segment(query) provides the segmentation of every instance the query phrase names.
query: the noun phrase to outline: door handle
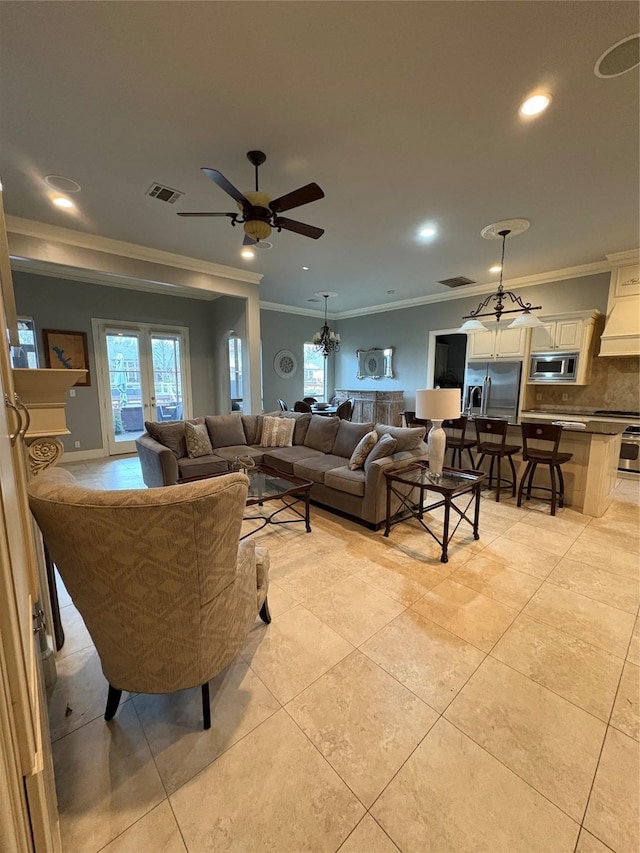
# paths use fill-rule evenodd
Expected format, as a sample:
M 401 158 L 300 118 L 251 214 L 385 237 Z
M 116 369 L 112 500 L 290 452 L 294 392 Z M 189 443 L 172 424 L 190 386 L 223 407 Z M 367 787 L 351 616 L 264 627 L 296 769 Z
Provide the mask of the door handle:
M 21 401 L 17 393 L 14 392 L 14 397 L 15 405 L 20 412 L 24 411 L 24 423 L 22 426 L 22 416 L 21 419 L 21 427 L 19 430 L 18 435 L 24 440 L 27 431 L 28 431 L 31 421 L 30 413 L 27 407 Z
M 9 435 L 11 446 L 15 446 L 18 437 L 21 433 L 22 423 L 22 418 L 19 410 L 10 400 L 8 394 L 5 393 L 4 397 L 5 401 L 5 406 L 9 409 L 14 412 L 18 423 L 18 427 L 15 432 L 10 432 Z

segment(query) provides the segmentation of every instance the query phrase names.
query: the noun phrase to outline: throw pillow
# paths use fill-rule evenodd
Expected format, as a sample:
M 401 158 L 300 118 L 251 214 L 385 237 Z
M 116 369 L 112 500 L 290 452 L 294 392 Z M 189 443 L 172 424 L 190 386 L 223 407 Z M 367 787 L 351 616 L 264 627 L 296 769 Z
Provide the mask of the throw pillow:
M 192 424 L 187 422 L 185 425 L 185 436 L 187 451 L 189 458 L 195 458 L 213 454 L 213 452 L 206 424 Z
M 318 415 L 312 414 L 309 426 L 304 442 L 304 446 L 329 454 L 333 452 L 335 438 L 341 421 L 336 417 L 325 417 Z
M 292 418 L 295 423 L 295 427 L 293 435 L 293 445 L 303 445 L 311 419 L 311 413 L 283 412 L 278 417 L 287 418 Z
M 287 447 L 292 446 L 292 440 L 296 421 L 294 419 L 264 416 L 263 420 L 262 433 L 260 447 Z
M 375 460 L 387 457 L 392 455 L 396 452 L 397 442 L 395 438 L 388 434 L 381 436 L 377 443 L 367 457 L 364 463 L 364 470 L 366 475 Z
M 348 466 L 350 470 L 356 470 L 363 467 L 366 459 L 377 443 L 378 437 L 376 432 L 373 430 L 363 436 L 354 449 L 349 461 Z
M 397 439 L 397 451 L 408 451 L 418 449 L 426 433 L 426 427 L 422 426 L 414 428 L 395 427 L 383 424 L 376 424 L 375 428 L 379 435 L 388 434 Z
M 247 444 L 242 418 L 239 414 L 231 414 L 227 415 L 206 416 L 205 419 L 212 445 L 217 448 L 233 446 L 243 446 Z
M 358 445 L 362 438 L 373 430 L 373 423 L 357 423 L 341 419 L 332 452 L 335 455 L 350 458 Z
M 147 432 L 152 438 L 172 451 L 178 459 L 187 457 L 187 451 L 185 437 L 185 421 L 149 422 L 145 420 L 145 428 Z M 203 424 L 205 419 L 200 417 L 192 420 L 189 422 Z

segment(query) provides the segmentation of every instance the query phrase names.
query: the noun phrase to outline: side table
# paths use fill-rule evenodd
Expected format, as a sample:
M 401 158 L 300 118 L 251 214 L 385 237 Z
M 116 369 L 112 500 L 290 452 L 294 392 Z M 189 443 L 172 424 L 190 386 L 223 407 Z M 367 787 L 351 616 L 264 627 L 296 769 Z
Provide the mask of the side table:
M 418 461 L 385 472 L 387 493 L 385 537 L 389 536 L 391 526 L 409 518 L 415 518 L 423 528 L 442 548 L 441 562 L 448 563 L 448 545 L 463 519 L 473 528 L 474 539 L 479 539 L 480 486 L 487 475 L 482 471 L 444 468 L 442 475 L 435 475 L 430 472 L 428 462 Z M 444 505 L 444 524 L 441 540 L 424 521 L 424 514 Z M 425 495 L 427 491 L 437 493 L 441 497 L 433 503 L 425 506 Z M 393 495 L 401 502 L 398 510 L 392 514 L 390 509 Z M 454 527 L 450 531 L 450 516 L 452 508 L 459 517 Z M 454 501 L 461 496 L 465 496 L 466 505 L 461 508 Z M 419 489 L 419 498 L 417 502 L 411 497 L 415 493 L 415 489 Z M 473 520 L 466 514 L 473 504 Z

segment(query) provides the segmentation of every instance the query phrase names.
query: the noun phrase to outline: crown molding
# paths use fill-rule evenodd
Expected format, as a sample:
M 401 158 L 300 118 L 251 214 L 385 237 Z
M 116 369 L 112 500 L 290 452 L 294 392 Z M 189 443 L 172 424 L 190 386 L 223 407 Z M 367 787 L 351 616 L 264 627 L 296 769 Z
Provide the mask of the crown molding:
M 297 315 L 300 316 L 306 316 L 323 319 L 325 315 L 324 310 L 301 308 L 269 302 L 260 301 L 260 309 L 264 310 Z M 332 320 L 338 319 L 341 315 L 335 313 L 327 312 L 327 319 Z
M 640 249 L 632 249 L 624 251 L 608 254 L 606 256 L 612 266 L 616 267 L 640 261 Z
M 263 277 L 261 274 L 143 246 L 35 221 L 13 216 L 6 216 L 7 232 L 48 241 L 102 252 L 107 254 L 139 260 L 241 282 L 258 285 Z M 24 262 L 30 260 L 25 257 Z

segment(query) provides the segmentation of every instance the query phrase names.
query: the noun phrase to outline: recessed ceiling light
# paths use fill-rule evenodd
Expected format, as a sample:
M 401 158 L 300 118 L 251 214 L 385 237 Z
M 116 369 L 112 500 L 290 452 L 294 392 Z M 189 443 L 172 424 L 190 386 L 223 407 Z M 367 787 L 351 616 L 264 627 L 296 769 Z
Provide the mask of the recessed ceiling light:
M 68 193 L 75 193 L 81 191 L 81 187 L 75 180 L 59 175 L 46 175 L 44 179 L 45 184 L 56 191 Z
M 640 65 L 640 34 L 636 33 L 622 39 L 607 49 L 597 61 L 593 72 L 600 78 L 610 78 L 619 76 Z
M 493 265 L 489 270 L 490 273 L 499 273 L 502 269 L 501 265 Z
M 74 203 L 71 200 L 61 196 L 57 196 L 52 199 L 53 204 L 60 208 L 65 209 L 71 209 L 75 207 Z
M 425 226 L 418 231 L 418 236 L 422 238 L 428 238 L 436 235 L 436 229 L 432 226 Z
M 310 268 L 307 266 L 302 266 L 302 270 L 307 271 L 309 271 Z
M 255 252 L 250 248 L 243 248 L 241 252 L 241 256 L 246 259 L 253 259 L 255 256 Z
M 551 101 L 551 96 L 547 94 L 538 94 L 529 98 L 522 103 L 519 109 L 520 114 L 524 116 L 534 116 L 544 111 L 549 105 Z

